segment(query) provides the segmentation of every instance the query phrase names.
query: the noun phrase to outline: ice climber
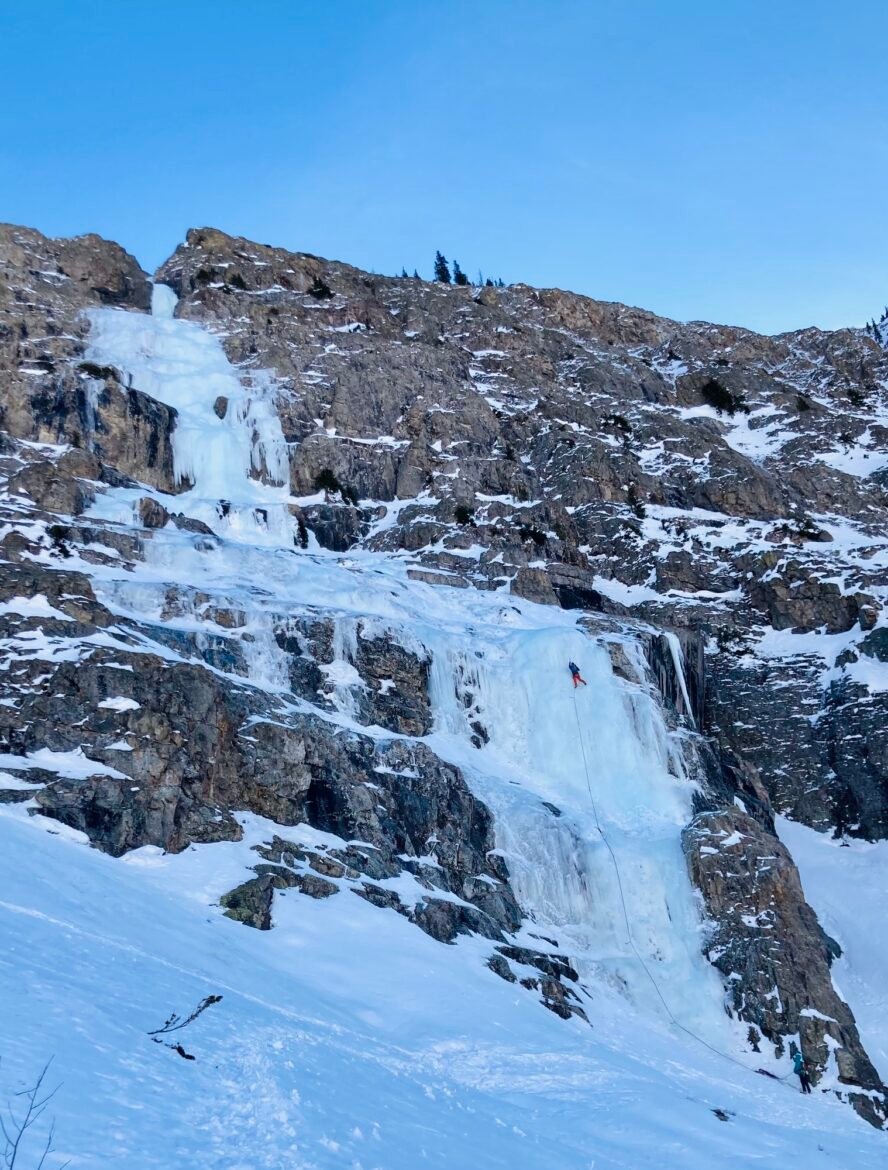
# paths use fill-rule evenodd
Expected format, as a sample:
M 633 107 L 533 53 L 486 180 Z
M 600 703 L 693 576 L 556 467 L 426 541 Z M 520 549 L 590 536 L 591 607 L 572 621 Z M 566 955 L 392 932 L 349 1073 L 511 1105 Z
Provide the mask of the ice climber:
M 575 690 L 580 683 L 586 687 L 587 683 L 581 676 L 579 667 L 571 660 L 568 665 L 571 674 Z
M 804 1059 L 800 1051 L 793 1055 L 793 1071 L 799 1078 L 802 1092 L 809 1095 L 812 1091 L 811 1082 L 806 1067 Z

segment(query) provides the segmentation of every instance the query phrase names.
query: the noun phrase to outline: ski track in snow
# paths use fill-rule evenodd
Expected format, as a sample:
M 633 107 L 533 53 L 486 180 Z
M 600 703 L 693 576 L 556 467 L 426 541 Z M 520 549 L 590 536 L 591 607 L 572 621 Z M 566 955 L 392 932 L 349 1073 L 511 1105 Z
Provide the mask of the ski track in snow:
M 593 1026 L 557 1019 L 524 989 L 504 983 L 484 966 L 490 943 L 474 936 L 444 947 L 401 918 L 344 891 L 321 903 L 294 893 L 276 895 L 272 932 L 254 932 L 221 916 L 217 898 L 248 877 L 252 845 L 271 836 L 277 826 L 244 813 L 244 841 L 192 847 L 174 858 L 148 847 L 114 861 L 25 805 L 0 805 L 0 912 L 6 944 L 1 953 L 0 1091 L 15 1091 L 52 1056 L 59 1151 L 77 1168 L 147 1170 L 180 1164 L 215 1170 L 415 1170 L 419 1165 L 537 1170 L 624 1170 L 795 1165 L 868 1168 L 883 1164 L 884 1140 L 833 1098 L 807 1097 L 722 1061 L 669 1026 L 633 950 L 639 948 L 679 1020 L 753 1067 L 767 1060 L 744 1051 L 743 1031 L 725 1017 L 721 981 L 701 955 L 703 923 L 682 856 L 679 834 L 691 815 L 692 788 L 683 771 L 678 736 L 668 733 L 655 700 L 641 688 L 616 679 L 606 649 L 579 629 L 575 615 L 496 594 L 438 588 L 408 579 L 405 557 L 295 551 L 283 442 L 270 378 L 252 373 L 248 383 L 229 365 L 218 339 L 192 322 L 176 320 L 171 290 L 155 289 L 154 317 L 110 309 L 92 311 L 90 360 L 116 366 L 131 385 L 178 409 L 174 451 L 177 474 L 192 485 L 171 506 L 211 525 L 220 539 L 199 539 L 171 527 L 154 533 L 135 569 L 69 560 L 91 576 L 97 596 L 115 613 L 142 622 L 142 651 L 179 657 L 151 640 L 152 625 L 238 636 L 206 621 L 186 600 L 193 588 L 246 616 L 249 679 L 240 680 L 307 710 L 287 692 L 286 661 L 272 634 L 276 621 L 320 610 L 336 616 L 336 659 L 330 670 L 338 709 L 322 716 L 355 730 L 351 654 L 359 625 L 430 653 L 435 730 L 427 741 L 441 757 L 456 764 L 494 813 L 497 837 L 528 919 L 517 941 L 545 948 L 538 935 L 557 938 L 594 997 L 583 1002 Z M 225 996 L 178 1037 L 198 1059 L 188 1063 L 146 1036 L 173 1011 L 186 1012 L 210 992 Z M 92 514 L 128 526 L 144 489 L 115 489 L 99 497 Z M 627 937 L 613 868 L 595 825 L 597 815 L 619 859 L 633 932 Z M 88 760 L 44 758 L 64 775 L 88 775 Z M 180 587 L 182 615 L 161 619 L 169 586 Z M 590 685 L 574 694 L 565 664 L 578 660 Z M 481 720 L 490 737 L 483 749 L 472 746 L 469 718 Z M 36 653 L 85 653 L 75 639 Z M 712 1115 L 716 1106 L 732 1113 L 727 1125 Z

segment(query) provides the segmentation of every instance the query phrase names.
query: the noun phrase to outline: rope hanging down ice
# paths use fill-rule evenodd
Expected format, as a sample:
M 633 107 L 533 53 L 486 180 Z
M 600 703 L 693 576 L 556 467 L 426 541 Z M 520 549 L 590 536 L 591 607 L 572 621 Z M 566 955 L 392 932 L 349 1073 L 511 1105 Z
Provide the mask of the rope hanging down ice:
M 576 690 L 574 690 L 573 699 L 578 735 L 582 754 L 589 797 L 596 828 L 607 849 L 614 869 L 628 940 L 634 954 L 643 969 L 666 1013 L 673 1025 L 715 1054 L 748 1072 L 758 1072 L 733 1056 L 717 1048 L 678 1020 L 673 1012 L 649 966 L 638 949 L 634 940 L 622 880 L 622 876 L 616 855 L 600 822 L 592 786 L 589 766 L 578 708 Z M 764 1074 L 781 1081 L 786 1080 L 771 1074 Z

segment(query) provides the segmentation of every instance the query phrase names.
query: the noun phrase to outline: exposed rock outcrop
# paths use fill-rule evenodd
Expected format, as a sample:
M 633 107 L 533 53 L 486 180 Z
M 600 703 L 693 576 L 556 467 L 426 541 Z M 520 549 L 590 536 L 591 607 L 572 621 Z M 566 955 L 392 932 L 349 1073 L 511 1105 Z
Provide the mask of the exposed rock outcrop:
M 789 1043 L 801 1050 L 816 1082 L 828 1062 L 835 1058 L 840 1082 L 872 1093 L 849 1092 L 856 1109 L 879 1126 L 886 1118 L 885 1089 L 862 1046 L 853 1015 L 832 985 L 829 967 L 839 948 L 826 936 L 804 897 L 796 868 L 785 847 L 752 818 L 736 809 L 700 814 L 685 832 L 684 841 L 692 878 L 701 891 L 713 929 L 707 946 L 710 959 L 726 978 L 734 1013 L 772 1043 L 779 1056 Z
M 85 360 L 89 329 L 86 310 L 100 305 L 135 311 L 148 311 L 151 300 L 151 281 L 134 259 L 118 245 L 91 234 L 69 240 L 52 240 L 30 229 L 0 224 L 0 378 L 3 384 L 0 426 L 10 436 L 47 443 L 64 443 L 93 452 L 118 472 L 167 491 L 178 490 L 173 473 L 170 439 L 176 412 L 133 387 L 121 384 L 118 371 Z

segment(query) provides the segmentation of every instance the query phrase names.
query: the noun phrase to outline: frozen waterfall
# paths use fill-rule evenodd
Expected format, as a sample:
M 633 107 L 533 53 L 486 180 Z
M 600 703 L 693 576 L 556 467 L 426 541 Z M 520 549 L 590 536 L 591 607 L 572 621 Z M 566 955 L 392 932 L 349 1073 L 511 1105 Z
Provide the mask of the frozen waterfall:
M 518 899 L 545 935 L 548 928 L 575 959 L 583 976 L 624 993 L 633 1003 L 663 1017 L 662 1006 L 633 949 L 633 941 L 680 1021 L 714 1036 L 725 1028 L 721 979 L 702 956 L 702 918 L 691 887 L 680 842 L 681 830 L 691 817 L 691 789 L 655 699 L 641 687 L 617 679 L 606 650 L 576 628 L 553 626 L 513 632 L 494 643 L 473 638 L 472 647 L 439 645 L 433 662 L 433 692 L 438 729 L 435 747 L 460 763 L 496 816 L 497 842 L 506 857 Z M 596 825 L 596 814 L 617 858 L 633 939 L 628 938 L 616 872 Z M 568 660 L 578 661 L 589 684 L 574 691 L 567 668 Z M 489 742 L 471 749 L 472 722 L 483 727 Z M 639 648 L 628 641 L 623 650 L 640 665 Z
M 270 380 L 252 373 L 249 383 L 230 364 L 217 337 L 197 323 L 176 318 L 173 291 L 156 286 L 152 316 L 112 309 L 92 310 L 90 359 L 119 368 L 130 384 L 178 410 L 173 439 L 176 476 L 190 487 L 172 505 L 209 524 L 224 540 L 207 547 L 172 529 L 151 541 L 145 556 L 156 590 L 143 596 L 126 581 L 109 597 L 120 611 L 156 610 L 159 582 L 179 583 L 186 592 L 197 579 L 245 615 L 249 652 L 245 655 L 252 685 L 283 693 L 288 686 L 285 657 L 273 638 L 274 623 L 309 609 L 335 616 L 333 662 L 323 668 L 332 687 L 336 721 L 360 729 L 352 688 L 363 685 L 353 666 L 358 623 L 371 617 L 397 640 L 422 646 L 430 655 L 435 730 L 428 740 L 438 754 L 462 767 L 469 783 L 494 814 L 498 846 L 507 860 L 516 893 L 537 934 L 556 937 L 598 998 L 632 1007 L 668 1024 L 644 967 L 648 967 L 679 1020 L 713 1040 L 729 1044 L 721 980 L 702 955 L 704 925 L 681 851 L 681 832 L 692 816 L 692 793 L 676 738 L 668 733 L 658 701 L 641 685 L 616 677 L 607 648 L 582 631 L 573 614 L 489 593 L 447 590 L 409 579 L 404 561 L 356 549 L 347 557 L 295 550 L 288 484 L 288 458 Z M 132 524 L 132 508 L 142 489 L 115 489 L 96 502 L 103 515 Z M 619 865 L 631 935 L 627 932 L 617 875 L 597 825 L 601 824 Z M 621 651 L 642 679 L 640 647 L 627 637 Z M 566 664 L 578 661 L 589 685 L 574 691 Z M 677 641 L 670 644 L 685 703 L 690 711 Z M 186 607 L 177 621 L 186 630 L 198 619 Z
M 126 383 L 178 411 L 172 438 L 175 476 L 179 484 L 190 486 L 175 502 L 186 515 L 202 520 L 221 534 L 255 543 L 292 547 L 295 527 L 289 508 L 289 453 L 274 404 L 272 377 L 264 370 L 241 375 L 231 365 L 218 338 L 201 324 L 174 317 L 176 298 L 173 290 L 158 284 L 153 290 L 151 315 L 116 309 L 90 310 L 91 333 L 87 357 L 96 364 L 113 366 L 121 372 Z M 122 498 L 118 492 L 108 503 L 120 505 Z

